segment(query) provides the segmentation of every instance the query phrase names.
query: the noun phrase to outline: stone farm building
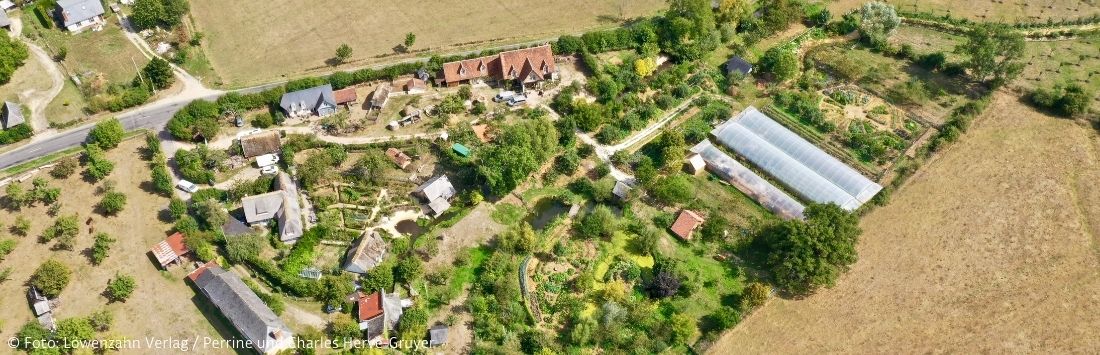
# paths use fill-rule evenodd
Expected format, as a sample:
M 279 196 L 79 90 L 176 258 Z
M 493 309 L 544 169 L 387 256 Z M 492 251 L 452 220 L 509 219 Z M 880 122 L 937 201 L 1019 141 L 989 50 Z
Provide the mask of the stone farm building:
M 292 92 L 287 93 L 283 95 L 280 101 L 280 106 L 287 116 L 293 118 L 302 118 L 314 115 L 324 117 L 335 113 L 337 108 L 337 103 L 331 85 L 324 85 Z
M 558 76 L 558 70 L 555 63 L 553 53 L 549 44 L 539 46 L 503 52 L 494 55 L 446 63 L 444 63 L 440 77 L 440 83 L 449 87 L 463 84 L 480 82 L 493 83 L 501 83 L 507 81 L 512 81 L 518 83 L 524 88 L 534 87 L 545 80 L 556 80 Z
M 103 17 L 105 11 L 100 0 L 58 0 L 55 11 L 55 15 L 58 21 L 62 24 L 64 28 L 71 32 L 80 32 L 90 27 L 99 26 L 105 23 Z
M 346 262 L 344 266 L 344 270 L 354 273 L 364 274 L 380 264 L 386 256 L 387 244 L 377 232 L 372 230 L 366 233 L 349 248 L 346 258 Z
M 303 227 L 297 189 L 291 177 L 285 172 L 280 172 L 276 184 L 276 191 L 245 197 L 241 200 L 246 222 L 251 225 L 267 222 L 272 219 L 277 219 L 281 241 L 288 243 L 294 242 L 303 235 Z
M 188 275 L 201 293 L 216 307 L 229 322 L 252 346 L 254 350 L 261 354 L 275 354 L 295 346 L 293 333 L 271 309 L 234 273 L 223 269 L 212 261 Z

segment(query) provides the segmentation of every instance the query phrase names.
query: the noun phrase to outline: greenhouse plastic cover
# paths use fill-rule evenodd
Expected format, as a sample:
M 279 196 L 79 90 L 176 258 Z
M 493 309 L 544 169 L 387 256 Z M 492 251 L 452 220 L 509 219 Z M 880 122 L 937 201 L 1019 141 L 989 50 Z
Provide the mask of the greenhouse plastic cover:
M 804 206 L 792 197 L 732 158 L 716 147 L 709 140 L 705 139 L 690 149 L 690 150 L 702 157 L 710 171 L 729 182 L 739 190 L 755 200 L 769 210 L 786 219 L 803 219 Z
M 736 116 L 714 129 L 712 133 L 719 142 L 747 159 L 807 199 L 820 203 L 834 203 L 849 211 L 857 209 L 880 191 L 882 187 L 760 112 L 754 107 L 750 106 Z

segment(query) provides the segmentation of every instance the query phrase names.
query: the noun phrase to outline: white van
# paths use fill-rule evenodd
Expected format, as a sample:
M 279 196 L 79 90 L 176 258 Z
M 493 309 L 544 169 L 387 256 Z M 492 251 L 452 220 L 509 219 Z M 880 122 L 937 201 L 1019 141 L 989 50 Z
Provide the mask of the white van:
M 508 101 L 513 97 L 517 94 L 516 93 L 512 91 L 503 91 L 499 93 L 493 98 L 494 103 L 495 102 L 504 102 Z
M 190 182 L 186 180 L 181 180 L 177 183 L 176 187 L 183 191 L 190 193 L 194 193 L 198 191 L 199 190 L 197 186 L 193 183 Z
M 517 96 L 513 96 L 508 100 L 507 105 L 512 107 L 522 105 L 526 103 L 527 99 L 528 98 L 524 95 L 515 95 Z
M 273 165 L 277 164 L 280 160 L 279 156 L 276 154 L 267 154 L 261 155 L 256 157 L 256 163 L 258 167 L 262 168 Z

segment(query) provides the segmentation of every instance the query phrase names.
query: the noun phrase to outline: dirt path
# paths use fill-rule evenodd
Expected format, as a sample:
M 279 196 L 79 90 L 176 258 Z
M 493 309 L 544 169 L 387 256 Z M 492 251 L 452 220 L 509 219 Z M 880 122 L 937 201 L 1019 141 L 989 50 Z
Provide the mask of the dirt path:
M 1100 190 L 1094 182 L 1100 178 L 1100 138 L 1090 126 L 1042 115 L 1007 94 L 998 94 L 985 114 L 963 138 L 909 180 L 886 206 L 873 210 L 863 218 L 858 262 L 831 288 L 802 300 L 773 300 L 727 334 L 711 349 L 712 353 L 1086 353 L 1100 349 L 1100 340 L 1095 335 L 1100 326 L 1100 253 L 1096 237 L 1100 223 Z
M 63 89 L 65 77 L 61 71 L 57 68 L 56 64 L 44 50 L 29 41 L 24 40 L 33 59 L 38 61 L 47 71 L 51 80 L 51 85 L 50 89 L 44 92 L 37 92 L 33 91 L 29 93 L 21 94 L 21 98 L 24 102 L 32 110 L 31 125 L 35 132 L 41 132 L 49 129 L 49 123 L 45 113 L 47 106 L 60 92 Z

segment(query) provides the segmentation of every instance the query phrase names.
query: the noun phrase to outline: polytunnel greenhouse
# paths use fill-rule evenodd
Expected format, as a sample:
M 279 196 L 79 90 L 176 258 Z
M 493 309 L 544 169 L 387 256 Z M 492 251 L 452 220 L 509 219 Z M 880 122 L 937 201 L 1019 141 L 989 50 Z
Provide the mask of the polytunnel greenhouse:
M 772 212 L 785 219 L 803 219 L 804 206 L 792 197 L 752 171 L 716 147 L 709 140 L 705 139 L 690 150 L 701 156 L 709 170 L 728 182 Z
M 738 115 L 714 129 L 712 133 L 719 142 L 747 159 L 806 199 L 820 203 L 834 203 L 849 211 L 857 209 L 880 191 L 882 187 L 773 120 L 756 109 L 750 106 Z

